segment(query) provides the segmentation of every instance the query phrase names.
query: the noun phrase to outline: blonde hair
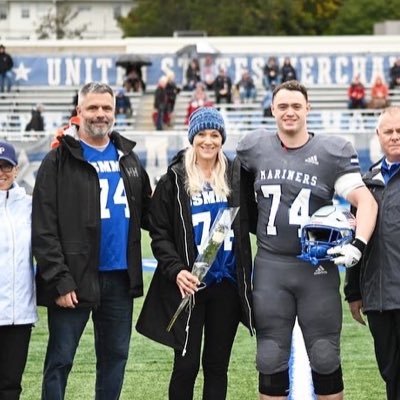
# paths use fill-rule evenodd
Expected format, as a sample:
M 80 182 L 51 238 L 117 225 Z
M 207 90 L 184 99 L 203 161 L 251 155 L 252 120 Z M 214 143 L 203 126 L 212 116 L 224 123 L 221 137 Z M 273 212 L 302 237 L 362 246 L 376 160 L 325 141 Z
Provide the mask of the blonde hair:
M 201 170 L 196 163 L 196 155 L 193 147 L 189 147 L 185 152 L 184 161 L 186 171 L 185 188 L 188 194 L 191 196 L 202 192 L 206 180 Z M 218 153 L 215 165 L 212 170 L 211 177 L 209 180 L 210 185 L 217 195 L 221 197 L 225 196 L 228 197 L 231 192 L 226 175 L 228 164 L 227 160 L 221 149 Z

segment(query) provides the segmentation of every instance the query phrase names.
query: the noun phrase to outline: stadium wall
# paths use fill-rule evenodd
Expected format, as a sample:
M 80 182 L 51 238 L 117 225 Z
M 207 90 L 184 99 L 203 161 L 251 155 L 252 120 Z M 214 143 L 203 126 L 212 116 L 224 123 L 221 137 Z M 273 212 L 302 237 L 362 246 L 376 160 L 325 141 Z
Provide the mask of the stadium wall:
M 289 56 L 298 72 L 300 80 L 307 85 L 348 85 L 355 75 L 359 74 L 363 82 L 369 86 L 377 74 L 387 79 L 389 69 L 399 56 L 400 35 L 391 36 L 340 36 L 318 37 L 226 37 L 190 38 L 130 38 L 115 40 L 68 40 L 10 41 L 4 44 L 14 59 L 15 86 L 79 86 L 90 80 L 102 80 L 114 86 L 122 85 L 125 69 L 115 65 L 118 56 L 122 54 L 137 54 L 149 56 L 152 66 L 143 68 L 144 78 L 149 86 L 154 86 L 162 74 L 170 70 L 174 72 L 178 83 L 184 83 L 184 73 L 190 59 L 186 56 L 177 57 L 176 52 L 185 45 L 205 40 L 219 51 L 216 57 L 216 64 L 225 66 L 233 80 L 237 82 L 244 68 L 250 70 L 257 84 L 261 86 L 262 69 L 268 56 L 277 56 L 281 63 L 284 57 Z

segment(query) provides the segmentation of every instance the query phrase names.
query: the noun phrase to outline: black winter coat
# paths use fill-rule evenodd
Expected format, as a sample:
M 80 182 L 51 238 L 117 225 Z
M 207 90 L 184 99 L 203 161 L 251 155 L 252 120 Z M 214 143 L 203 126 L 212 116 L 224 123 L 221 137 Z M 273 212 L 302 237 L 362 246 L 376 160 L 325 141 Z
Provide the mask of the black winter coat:
M 188 316 L 187 312 L 183 311 L 169 333 L 165 330 L 182 299 L 176 281 L 177 274 L 184 268 L 191 270 L 196 257 L 190 208 L 190 199 L 184 187 L 185 174 L 183 164 L 183 150 L 177 156 L 168 169 L 167 173 L 160 179 L 153 196 L 150 216 L 151 224 L 152 249 L 158 264 L 136 326 L 138 332 L 158 342 L 179 350 L 183 349 L 185 338 L 185 327 Z M 251 297 L 251 279 L 252 263 L 250 241 L 248 233 L 250 223 L 247 217 L 246 207 L 241 207 L 233 225 L 235 237 L 235 246 L 237 281 L 242 311 L 242 322 L 253 332 L 253 321 Z M 230 206 L 237 206 L 246 195 L 254 193 L 252 189 L 243 188 L 239 190 L 241 172 L 239 161 L 229 162 L 228 179 L 233 189 L 231 197 L 227 200 Z
M 362 178 L 378 204 L 378 215 L 375 229 L 359 264 L 352 268 L 346 270 L 346 281 L 344 289 L 347 302 L 351 302 L 362 299 L 364 312 L 373 311 L 386 311 L 400 308 L 400 209 L 399 205 L 400 193 L 400 172 L 391 178 L 386 186 L 380 173 L 381 169 L 381 162 L 379 162 Z
M 14 63 L 12 58 L 8 53 L 4 52 L 0 54 L 0 74 L 2 74 L 9 71 L 13 68 Z
M 80 307 L 96 306 L 100 303 L 98 272 L 98 265 L 100 242 L 100 188 L 98 176 L 94 167 L 84 160 L 80 142 L 69 136 L 64 136 L 58 148 L 49 152 L 39 168 L 33 193 L 32 228 L 32 250 L 37 263 L 37 293 L 39 305 L 53 306 L 57 297 L 76 290 Z M 120 168 L 128 201 L 131 216 L 128 241 L 128 273 L 130 281 L 130 290 L 133 297 L 143 296 L 143 288 L 141 250 L 141 227 L 148 229 L 148 211 L 151 194 L 149 179 L 133 149 L 135 143 L 121 136 L 116 132 L 112 132 L 110 138 L 116 146 L 120 155 Z

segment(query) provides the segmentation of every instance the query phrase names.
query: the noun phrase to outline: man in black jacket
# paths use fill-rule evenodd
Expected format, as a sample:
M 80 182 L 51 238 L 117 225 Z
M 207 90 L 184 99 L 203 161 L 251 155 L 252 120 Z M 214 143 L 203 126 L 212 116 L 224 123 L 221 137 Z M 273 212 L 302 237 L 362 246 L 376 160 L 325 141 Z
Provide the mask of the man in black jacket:
M 4 92 L 6 86 L 8 93 L 11 90 L 12 76 L 13 60 L 11 56 L 5 51 L 5 49 L 4 45 L 0 45 L 0 92 Z
M 374 339 L 375 353 L 381 375 L 385 382 L 388 400 L 400 400 L 400 243 L 400 212 L 399 208 L 400 184 L 400 107 L 389 107 L 383 111 L 378 120 L 377 133 L 384 156 L 378 163 L 372 166 L 370 170 L 364 177 L 364 181 L 378 203 L 379 207 L 378 217 L 374 233 L 366 248 L 364 256 L 358 265 L 346 271 L 345 295 L 354 319 L 365 325 L 361 311 L 367 316 L 370 330 Z
M 148 228 L 148 210 L 151 191 L 148 177 L 133 149 L 136 144 L 112 130 L 115 116 L 115 94 L 107 84 L 92 82 L 83 86 L 79 93 L 77 112 L 80 122 L 75 137 L 65 135 L 61 137 L 59 146 L 48 153 L 39 169 L 33 194 L 32 237 L 33 252 L 37 262 L 37 287 L 38 303 L 48 307 L 49 338 L 44 368 L 42 399 L 63 399 L 68 377 L 80 338 L 91 314 L 94 324 L 96 356 L 96 400 L 118 399 L 121 392 L 131 336 L 133 298 L 143 295 L 140 239 L 141 227 Z

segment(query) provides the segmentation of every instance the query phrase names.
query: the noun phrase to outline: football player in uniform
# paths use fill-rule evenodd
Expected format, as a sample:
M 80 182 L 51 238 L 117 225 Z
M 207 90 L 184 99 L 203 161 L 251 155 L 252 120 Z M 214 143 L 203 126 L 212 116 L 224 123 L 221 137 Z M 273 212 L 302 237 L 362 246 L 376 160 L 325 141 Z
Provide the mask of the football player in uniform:
M 237 153 L 244 169 L 252 174 L 258 207 L 257 240 L 258 249 L 255 260 L 253 282 L 253 296 L 257 342 L 257 353 L 256 362 L 259 373 L 259 387 L 260 399 L 285 399 L 289 391 L 288 361 L 290 356 L 292 331 L 296 317 L 302 330 L 312 372 L 313 386 L 319 400 L 338 400 L 343 398 L 343 383 L 340 356 L 340 335 L 342 323 L 341 300 L 339 290 L 340 278 L 336 264 L 343 264 L 349 268 L 359 260 L 375 226 L 377 204 L 362 181 L 357 154 L 351 143 L 340 137 L 316 135 L 308 131 L 306 119 L 310 109 L 306 88 L 297 81 L 288 81 L 274 88 L 271 110 L 277 125 L 277 134 L 259 130 L 248 134 L 238 144 Z M 301 229 L 315 211 L 325 205 L 331 204 L 335 192 L 357 207 L 355 240 L 330 250 L 335 253 L 332 261 L 325 261 L 315 266 L 297 258 L 301 251 L 300 239 Z

